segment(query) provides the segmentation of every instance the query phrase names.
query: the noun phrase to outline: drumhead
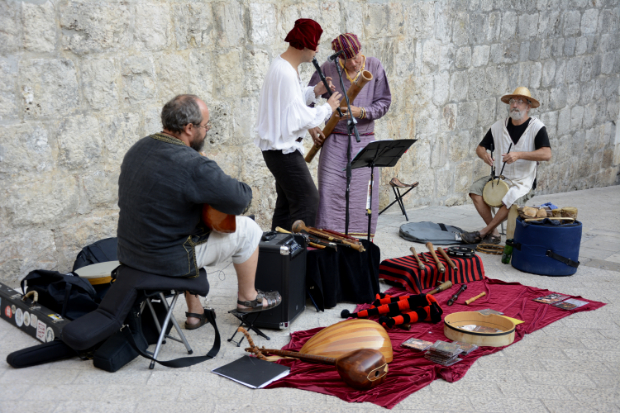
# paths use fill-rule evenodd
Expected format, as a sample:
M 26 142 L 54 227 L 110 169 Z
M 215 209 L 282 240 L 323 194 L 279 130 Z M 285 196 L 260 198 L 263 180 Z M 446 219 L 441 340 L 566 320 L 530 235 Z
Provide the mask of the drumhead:
M 112 271 L 120 265 L 120 261 L 110 261 L 90 265 L 77 269 L 74 271 L 79 277 L 87 279 L 90 283 L 94 285 L 107 283 L 111 282 L 111 275 Z
M 503 197 L 508 193 L 509 187 L 507 183 L 501 179 L 494 179 L 486 183 L 483 190 L 483 199 L 489 206 L 496 207 L 500 207 L 503 205 L 502 202 Z

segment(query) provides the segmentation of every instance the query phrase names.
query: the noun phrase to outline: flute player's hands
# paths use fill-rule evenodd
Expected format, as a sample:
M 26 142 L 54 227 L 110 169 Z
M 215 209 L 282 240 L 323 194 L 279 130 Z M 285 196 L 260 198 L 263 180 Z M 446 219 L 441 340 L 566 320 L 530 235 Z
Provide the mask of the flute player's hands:
M 334 92 L 330 98 L 328 99 L 327 103 L 331 108 L 333 113 L 338 107 L 342 96 L 342 94 L 338 92 Z
M 328 91 L 323 83 L 324 82 L 319 82 L 314 88 L 314 92 L 317 97 L 322 95 L 326 93 Z M 335 91 L 335 87 L 332 82 L 332 78 L 330 77 L 326 77 L 326 81 L 328 82 L 331 92 Z
M 325 137 L 320 127 L 315 127 L 311 129 L 309 129 L 309 132 L 312 138 L 315 145 L 321 147 L 325 139 Z

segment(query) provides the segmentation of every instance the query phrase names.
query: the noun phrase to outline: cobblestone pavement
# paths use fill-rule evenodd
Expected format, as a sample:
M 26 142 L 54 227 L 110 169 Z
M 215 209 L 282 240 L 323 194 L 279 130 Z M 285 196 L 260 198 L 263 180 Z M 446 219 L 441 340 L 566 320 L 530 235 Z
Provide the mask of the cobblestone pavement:
M 526 337 L 518 343 L 498 353 L 479 359 L 462 380 L 451 384 L 439 379 L 401 402 L 393 411 L 564 412 L 620 411 L 620 186 L 535 197 L 529 204 L 552 202 L 558 206 L 576 206 L 584 226 L 580 258 L 582 264 L 575 275 L 568 277 L 544 277 L 520 272 L 508 265 L 502 265 L 497 256 L 482 255 L 487 276 L 602 301 L 609 304 L 598 310 L 569 316 Z M 377 412 L 386 410 L 369 403 L 352 404 L 321 394 L 291 389 L 253 390 L 211 373 L 212 369 L 240 357 L 244 351 L 225 341 L 216 359 L 185 369 L 170 369 L 159 366 L 149 371 L 147 360 L 138 358 L 114 374 L 95 369 L 91 362 L 75 359 L 19 370 L 12 369 L 5 363 L 0 363 L 0 412 L 59 412 L 215 412 L 232 411 L 255 412 Z M 209 274 L 212 291 L 206 303 L 216 309 L 223 339 L 231 336 L 238 323 L 226 312 L 235 305 L 236 281 L 232 267 L 225 264 Z M 286 344 L 292 331 L 330 325 L 338 321 L 341 309 L 354 309 L 353 304 L 341 304 L 322 313 L 316 312 L 308 301 L 306 310 L 292 325 L 290 330 L 268 331 L 271 341 L 256 337 L 256 344 L 278 348 Z M 471 204 L 457 207 L 427 207 L 408 211 L 410 221 L 428 220 L 459 226 L 466 230 L 480 229 L 482 223 Z M 406 255 L 411 244 L 398 237 L 398 229 L 406 220 L 395 205 L 380 217 L 376 243 L 380 246 L 382 259 Z M 0 357 L 4 358 L 11 352 L 37 343 L 34 339 L 4 322 L 0 322 Z M 212 330 L 209 326 L 186 333 L 197 355 L 206 352 L 212 344 Z M 184 355 L 182 344 L 171 342 L 164 347 L 161 358 L 172 358 Z M 186 309 L 183 302 L 176 311 L 177 318 L 182 319 Z M 423 244 L 413 244 L 419 252 L 426 250 Z

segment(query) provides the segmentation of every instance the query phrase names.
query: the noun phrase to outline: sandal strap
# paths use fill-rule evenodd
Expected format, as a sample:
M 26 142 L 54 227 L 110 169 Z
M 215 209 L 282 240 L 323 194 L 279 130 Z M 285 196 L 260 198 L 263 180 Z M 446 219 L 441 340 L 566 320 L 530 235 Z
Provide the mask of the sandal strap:
M 186 317 L 192 317 L 197 318 L 201 320 L 204 320 L 205 318 L 205 313 L 201 314 L 186 312 Z

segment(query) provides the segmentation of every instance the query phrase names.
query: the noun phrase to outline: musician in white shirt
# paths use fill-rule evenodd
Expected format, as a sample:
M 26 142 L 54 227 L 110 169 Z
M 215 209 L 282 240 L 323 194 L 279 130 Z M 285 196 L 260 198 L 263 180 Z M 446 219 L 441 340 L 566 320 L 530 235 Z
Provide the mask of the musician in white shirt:
M 254 143 L 262 150 L 264 160 L 275 178 L 277 197 L 272 223 L 272 231 L 278 226 L 290 230 L 293 222 L 302 219 L 307 226 L 314 226 L 318 207 L 318 192 L 303 157 L 302 139 L 311 130 L 314 142 L 320 145 L 324 138 L 318 126 L 339 106 L 341 94 L 336 92 L 331 96 L 326 105 L 311 107 L 309 105 L 317 102 L 317 98 L 327 91 L 322 82 L 311 88 L 304 86 L 300 80 L 298 68 L 301 63 L 310 63 L 318 50 L 322 29 L 318 23 L 310 19 L 299 19 L 285 39 L 290 45 L 284 53 L 273 60 L 266 76 L 260 95 L 257 128 L 258 136 Z M 333 91 L 331 78 L 327 78 Z

